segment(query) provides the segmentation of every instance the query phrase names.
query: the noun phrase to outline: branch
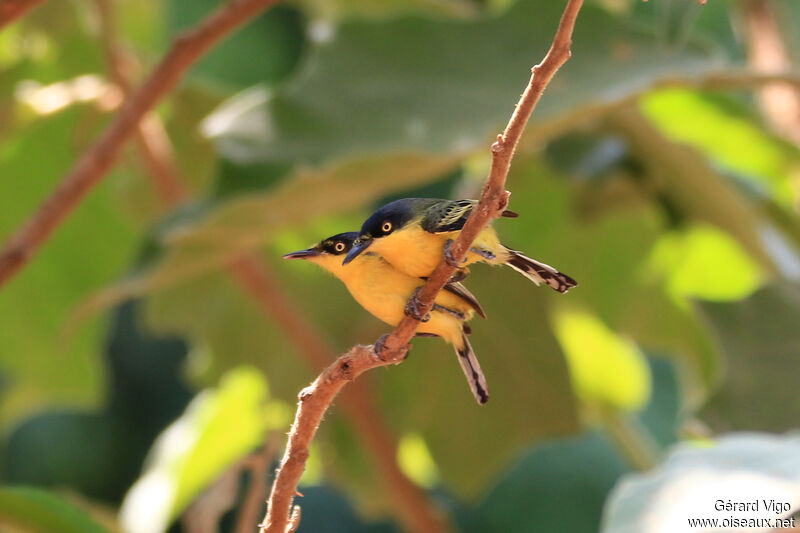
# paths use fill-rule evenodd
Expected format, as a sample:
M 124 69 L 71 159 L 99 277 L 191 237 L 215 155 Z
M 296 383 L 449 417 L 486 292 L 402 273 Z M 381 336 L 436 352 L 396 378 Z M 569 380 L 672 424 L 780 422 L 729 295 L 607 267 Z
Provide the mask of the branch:
M 407 316 L 387 338 L 380 356 L 375 353 L 374 347 L 356 346 L 323 371 L 317 379 L 300 393 L 297 413 L 289 435 L 289 440 L 271 492 L 266 516 L 260 527 L 260 533 L 287 533 L 296 523 L 289 524 L 294 495 L 309 454 L 309 447 L 321 420 L 334 398 L 346 383 L 352 381 L 369 369 L 401 363 L 419 322 Z M 497 218 L 506 206 L 509 194 L 504 188 L 513 155 L 528 119 L 549 82 L 561 66 L 569 59 L 574 25 L 583 0 L 569 0 L 550 49 L 542 62 L 533 68 L 531 79 L 504 131 L 492 146 L 492 166 L 480 200 L 450 250 L 455 261 L 462 260 L 474 239 L 493 218 Z M 426 283 L 419 295 L 421 315 L 429 311 L 437 294 L 455 272 L 454 267 L 442 261 Z
M 0 287 L 25 265 L 61 222 L 93 187 L 102 179 L 119 155 L 125 143 L 135 132 L 144 115 L 176 86 L 189 67 L 225 36 L 269 7 L 276 4 L 278 0 L 232 0 L 224 5 L 194 28 L 178 37 L 170 50 L 142 87 L 135 92 L 126 100 L 112 123 L 79 160 L 48 199 L 42 204 L 32 218 L 9 239 L 0 253 Z
M 24 15 L 30 10 L 37 7 L 42 4 L 46 0 L 0 0 L 0 29 Z

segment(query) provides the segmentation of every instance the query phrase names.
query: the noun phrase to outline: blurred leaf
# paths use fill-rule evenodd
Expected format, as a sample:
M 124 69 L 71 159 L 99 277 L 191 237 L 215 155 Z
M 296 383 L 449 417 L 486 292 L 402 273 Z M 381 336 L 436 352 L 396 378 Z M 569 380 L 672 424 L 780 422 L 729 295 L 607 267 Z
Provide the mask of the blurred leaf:
M 422 16 L 439 16 L 464 17 L 476 14 L 479 2 L 472 0 L 334 0 L 323 2 L 312 0 L 301 0 L 300 4 L 319 19 L 324 20 L 338 20 L 350 18 L 361 19 L 391 19 L 401 15 L 414 14 Z M 312 29 L 312 33 L 316 30 Z
M 685 403 L 683 392 L 676 366 L 672 361 L 661 357 L 648 357 L 650 374 L 652 378 L 652 392 L 649 403 L 636 415 L 645 430 L 661 448 L 673 444 L 678 440 L 679 425 L 686 414 Z
M 761 278 L 759 268 L 731 237 L 712 226 L 704 225 L 695 225 L 684 230 L 664 234 L 654 248 L 650 260 L 650 267 L 656 275 L 666 278 L 667 288 L 673 297 L 694 297 L 708 300 L 723 301 L 738 300 L 748 296 L 758 287 Z
M 111 175 L 68 217 L 25 269 L 0 291 L 0 314 L 3 324 L 0 334 L 0 365 L 11 377 L 0 410 L 2 424 L 13 423 L 19 416 L 46 405 L 56 403 L 64 405 L 93 404 L 99 399 L 103 377 L 98 364 L 101 344 L 101 321 L 92 321 L 66 343 L 60 333 L 69 310 L 90 292 L 112 281 L 131 262 L 138 239 L 114 200 L 113 189 L 116 176 Z M 82 108 L 72 108 L 53 115 L 38 119 L 17 130 L 15 136 L 0 146 L 0 232 L 3 240 L 25 220 L 51 191 L 55 183 L 69 168 L 91 121 L 98 117 Z
M 279 231 L 316 221 L 327 215 L 345 213 L 394 191 L 429 181 L 454 167 L 459 162 L 458 158 L 433 158 L 422 156 L 407 155 L 395 157 L 343 162 L 331 168 L 299 171 L 290 178 L 286 177 L 266 192 L 236 195 L 223 202 L 204 217 L 186 217 L 189 221 L 170 225 L 164 238 L 168 245 L 163 255 L 152 264 L 106 290 L 96 293 L 82 304 L 77 313 L 79 317 L 107 308 L 127 298 L 181 284 L 222 267 L 232 256 L 255 249 L 276 236 Z M 325 236 L 354 227 L 327 231 Z
M 419 485 L 427 488 L 431 488 L 436 483 L 438 476 L 435 463 L 425 442 L 419 434 L 406 434 L 400 440 L 398 444 L 397 457 L 398 464 L 404 473 L 412 480 Z
M 287 422 L 283 413 L 268 417 L 265 408 L 267 387 L 261 373 L 253 369 L 239 368 L 223 377 L 217 390 L 203 392 L 190 404 L 183 416 L 166 429 L 157 440 L 154 446 L 149 466 L 142 477 L 131 488 L 122 505 L 121 519 L 127 531 L 153 533 L 165 531 L 170 523 L 199 493 L 237 460 L 262 443 L 266 430 L 271 427 L 283 427 Z
M 727 362 L 725 381 L 704 410 L 703 417 L 720 430 L 759 430 L 782 431 L 797 427 L 800 416 L 800 407 L 795 399 L 796 382 L 794 378 L 800 370 L 800 361 L 796 358 L 800 350 L 800 331 L 797 326 L 797 317 L 800 313 L 800 289 L 797 285 L 784 283 L 765 287 L 743 301 L 726 303 L 698 302 L 698 307 L 714 331 L 725 352 Z
M 645 358 L 633 342 L 619 337 L 597 318 L 589 313 L 559 305 L 553 317 L 555 334 L 567 358 L 574 389 L 577 395 L 588 404 L 609 405 L 621 410 L 630 411 L 637 411 L 648 402 L 651 392 L 651 378 Z
M 462 153 L 486 146 L 493 131 L 505 122 L 529 76 L 530 69 L 546 52 L 562 11 L 561 3 L 520 1 L 503 15 L 467 22 L 416 17 L 398 18 L 386 22 L 348 21 L 333 29 L 315 44 L 302 74 L 276 93 L 254 99 L 250 93 L 234 97 L 207 120 L 205 131 L 216 139 L 219 152 L 236 161 L 284 161 L 323 162 L 347 156 L 397 152 Z M 537 109 L 534 129 L 545 120 L 553 121 L 594 107 L 615 103 L 648 88 L 659 78 L 680 70 L 690 76 L 721 63 L 693 44 L 675 52 L 659 47 L 651 35 L 630 27 L 594 5 L 584 7 L 575 31 L 572 58 L 553 81 Z
M 15 486 L 0 486 L 0 525 L 31 533 L 108 533 L 107 529 L 94 521 L 88 513 L 53 493 L 31 487 Z
M 554 441 L 533 448 L 507 472 L 489 492 L 480 505 L 481 527 L 471 531 L 496 532 L 517 532 L 562 531 L 572 533 L 591 533 L 598 530 L 605 498 L 619 477 L 629 471 L 619 455 L 601 434 L 585 434 L 578 437 Z
M 278 4 L 237 31 L 214 48 L 193 67 L 192 74 L 196 79 L 205 80 L 222 89 L 239 89 L 263 82 L 274 83 L 286 77 L 296 65 L 305 46 L 305 32 L 303 16 L 296 8 Z M 190 2 L 171 0 L 166 2 L 169 31 L 174 34 L 188 28 L 223 5 L 219 0 L 194 0 Z
M 684 444 L 676 448 L 667 460 L 653 471 L 643 474 L 628 474 L 614 489 L 607 504 L 601 533 L 651 533 L 691 531 L 686 519 L 699 518 L 717 518 L 721 521 L 732 516 L 742 519 L 770 518 L 774 520 L 780 516 L 775 510 L 766 509 L 765 501 L 788 502 L 793 511 L 800 503 L 800 436 L 774 436 L 762 434 L 732 434 L 706 445 Z M 717 500 L 737 502 L 763 501 L 757 511 L 742 513 L 714 510 Z M 786 517 L 792 511 L 780 513 Z
M 711 167 L 705 157 L 692 148 L 673 141 L 636 109 L 631 107 L 619 110 L 609 117 L 611 125 L 625 136 L 633 153 L 639 157 L 646 170 L 647 186 L 673 206 L 675 223 L 703 221 L 718 227 L 734 237 L 739 243 L 763 269 L 771 273 L 776 270 L 775 259 L 767 253 L 759 230 L 765 225 L 759 210 L 739 191 Z
M 140 472 L 144 458 L 156 435 L 184 409 L 191 396 L 182 379 L 182 372 L 186 357 L 186 344 L 175 338 L 155 338 L 137 323 L 136 305 L 127 302 L 115 314 L 105 359 L 109 381 L 108 404 L 100 411 L 81 411 L 62 408 L 28 417 L 8 434 L 1 459 L 3 479 L 18 484 L 32 484 L 48 487 L 67 487 L 93 499 L 116 504 Z
M 302 518 L 297 533 L 397 533 L 398 529 L 388 522 L 365 522 L 354 510 L 351 503 L 339 492 L 329 487 L 321 486 L 314 487 L 300 486 L 303 497 L 296 500 L 302 509 Z
M 792 173 L 800 171 L 800 150 L 766 132 L 754 113 L 732 99 L 715 94 L 683 89 L 669 89 L 655 92 L 643 97 L 640 101 L 642 111 L 669 139 L 693 146 L 717 164 L 739 174 L 767 192 L 782 205 L 789 206 L 795 203 L 796 195 L 788 178 Z

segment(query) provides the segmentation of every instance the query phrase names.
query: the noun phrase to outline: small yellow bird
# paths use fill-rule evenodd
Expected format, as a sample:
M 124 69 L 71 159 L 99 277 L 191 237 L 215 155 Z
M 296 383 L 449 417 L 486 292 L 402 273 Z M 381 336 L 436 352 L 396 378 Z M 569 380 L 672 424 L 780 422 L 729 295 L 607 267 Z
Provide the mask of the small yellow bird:
M 352 248 L 359 233 L 351 232 L 331 236 L 310 248 L 284 255 L 284 259 L 306 259 L 319 265 L 341 280 L 358 303 L 377 318 L 392 326 L 399 324 L 406 314 L 418 315 L 415 308 L 407 308 L 408 301 L 424 284 L 424 280 L 404 274 L 393 267 L 377 254 L 371 252 L 361 254 L 347 266 L 342 265 L 342 259 Z M 461 283 L 449 283 L 436 297 L 433 309 L 418 327 L 417 334 L 421 336 L 437 336 L 454 346 L 460 364 L 478 404 L 484 404 L 490 399 L 485 378 L 473 349 L 467 338 L 470 328 L 464 323 L 477 314 L 485 318 L 485 313 L 473 295 Z
M 452 200 L 425 198 L 406 198 L 389 203 L 381 207 L 364 222 L 357 241 L 344 260 L 347 265 L 367 249 L 380 255 L 393 266 L 409 276 L 418 277 L 430 276 L 444 255 L 455 267 L 462 268 L 475 262 L 484 262 L 494 265 L 506 265 L 521 273 L 536 284 L 544 283 L 559 292 L 564 293 L 578 284 L 575 280 L 550 266 L 532 259 L 501 244 L 494 229 L 488 225 L 475 239 L 462 264 L 455 265 L 449 253 L 449 245 L 459 234 L 471 212 L 478 202 L 474 200 Z M 502 216 L 517 217 L 516 213 L 507 210 Z

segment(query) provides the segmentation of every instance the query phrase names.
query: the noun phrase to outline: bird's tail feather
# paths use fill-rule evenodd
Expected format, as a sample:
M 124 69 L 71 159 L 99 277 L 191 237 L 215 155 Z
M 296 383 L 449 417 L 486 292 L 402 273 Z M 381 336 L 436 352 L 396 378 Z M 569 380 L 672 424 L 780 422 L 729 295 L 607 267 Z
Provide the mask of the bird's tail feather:
M 532 281 L 537 285 L 544 283 L 559 292 L 564 293 L 578 284 L 575 280 L 569 276 L 558 271 L 554 268 L 548 265 L 532 259 L 516 251 L 506 248 L 507 254 L 505 264 L 517 271 Z
M 487 383 L 475 353 L 465 333 L 462 333 L 462 348 L 455 348 L 459 363 L 466 377 L 473 395 L 479 404 L 484 405 L 489 399 L 489 395 Z

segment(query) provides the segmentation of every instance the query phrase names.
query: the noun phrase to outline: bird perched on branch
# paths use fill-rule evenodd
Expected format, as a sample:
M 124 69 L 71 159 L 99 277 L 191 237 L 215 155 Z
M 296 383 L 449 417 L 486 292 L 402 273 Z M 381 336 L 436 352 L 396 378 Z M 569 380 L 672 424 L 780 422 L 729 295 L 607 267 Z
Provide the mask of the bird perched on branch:
M 575 280 L 550 266 L 530 258 L 501 244 L 494 229 L 489 225 L 478 235 L 467 254 L 463 263 L 456 265 L 449 253 L 449 246 L 461 231 L 472 210 L 477 204 L 477 200 L 454 200 L 423 198 L 407 198 L 394 201 L 381 207 L 364 222 L 356 242 L 344 260 L 344 264 L 348 264 L 368 249 L 381 256 L 394 267 L 409 276 L 418 277 L 429 277 L 441 261 L 443 252 L 446 259 L 459 269 L 476 262 L 484 262 L 494 265 L 508 265 L 538 285 L 544 283 L 559 292 L 564 293 L 578 284 Z M 512 218 L 518 216 L 513 211 L 504 211 L 503 216 Z
M 344 266 L 341 261 L 351 249 L 358 235 L 357 231 L 332 236 L 307 249 L 285 254 L 284 259 L 303 259 L 316 263 L 342 281 L 356 301 L 375 317 L 393 326 L 398 325 L 406 313 L 417 316 L 422 320 L 416 332 L 419 336 L 439 336 L 453 346 L 473 394 L 480 405 L 486 403 L 489 397 L 487 384 L 479 363 L 466 335 L 471 331 L 466 324 L 476 313 L 485 318 L 485 313 L 476 299 L 464 286 L 456 282 L 447 284 L 437 296 L 432 311 L 426 316 L 420 317 L 413 297 L 424 284 L 425 280 L 405 274 L 394 268 L 379 255 L 373 252 L 361 253 Z M 376 343 L 376 350 L 381 350 L 382 340 Z

